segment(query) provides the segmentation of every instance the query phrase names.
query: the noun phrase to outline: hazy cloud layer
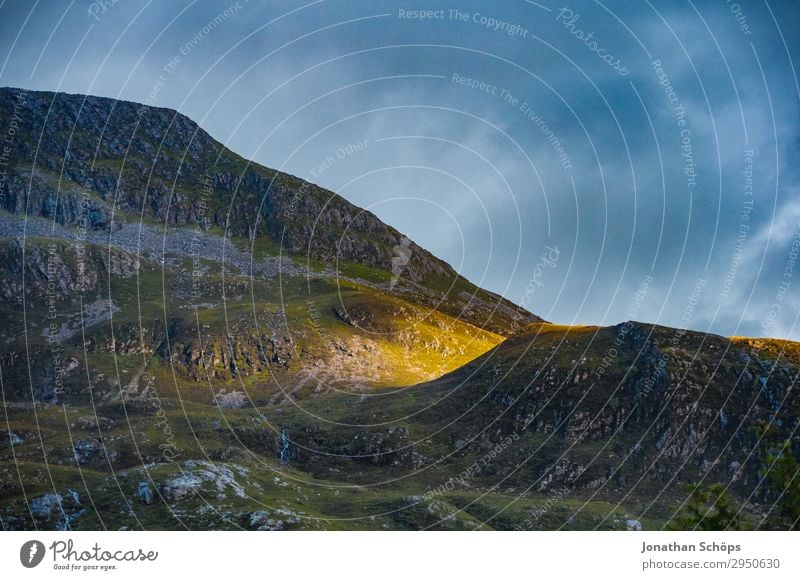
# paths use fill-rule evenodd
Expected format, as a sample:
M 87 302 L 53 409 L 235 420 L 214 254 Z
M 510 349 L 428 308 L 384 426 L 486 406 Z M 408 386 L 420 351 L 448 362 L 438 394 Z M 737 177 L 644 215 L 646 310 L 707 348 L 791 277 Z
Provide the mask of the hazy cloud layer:
M 770 335 L 797 338 L 800 274 L 792 264 L 800 233 L 800 187 L 798 183 L 798 85 L 793 63 L 800 61 L 796 28 L 800 13 L 798 3 L 668 2 L 461 2 L 455 3 L 322 1 L 310 3 L 226 1 L 183 3 L 117 1 L 98 2 L 6 2 L 0 9 L 0 85 L 101 95 L 175 108 L 188 115 L 236 152 L 326 186 L 371 211 L 451 263 L 473 281 L 501 293 L 552 321 L 610 324 L 631 318 L 728 334 Z M 536 271 L 541 255 L 557 248 L 558 260 Z

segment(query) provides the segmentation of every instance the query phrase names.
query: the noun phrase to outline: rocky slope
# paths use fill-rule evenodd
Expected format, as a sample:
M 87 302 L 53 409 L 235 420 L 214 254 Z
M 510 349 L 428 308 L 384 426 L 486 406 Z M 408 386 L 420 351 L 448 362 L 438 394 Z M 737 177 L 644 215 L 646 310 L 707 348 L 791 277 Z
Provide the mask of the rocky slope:
M 687 485 L 721 483 L 742 502 L 743 513 L 755 519 L 766 515 L 780 494 L 765 478 L 768 452 L 787 439 L 797 445 L 799 396 L 795 388 L 800 371 L 800 344 L 777 340 L 734 339 L 631 322 L 611 327 L 565 327 L 541 323 L 534 324 L 470 363 L 437 380 L 391 397 L 391 405 L 369 399 L 338 418 L 341 423 L 357 425 L 367 416 L 376 427 L 343 429 L 321 424 L 294 428 L 298 463 L 319 477 L 330 469 L 353 474 L 364 485 L 380 477 L 418 480 L 420 501 L 465 502 L 465 496 L 479 496 L 466 502 L 465 513 L 483 512 L 484 496 L 501 490 L 518 498 L 568 496 L 572 507 L 541 521 L 510 505 L 492 514 L 492 527 L 573 527 L 582 519 L 600 527 L 613 527 L 614 509 L 597 516 L 594 502 L 610 503 L 637 520 L 670 521 L 687 496 Z
M 105 99 L 0 89 L 0 127 L 15 126 L 15 139 L 0 191 L 0 387 L 0 523 L 3 529 L 624 529 L 657 529 L 671 524 L 688 499 L 687 484 L 723 483 L 750 527 L 786 527 L 771 507 L 783 495 L 769 483 L 770 455 L 787 441 L 797 450 L 799 345 L 786 341 L 727 338 L 630 322 L 607 328 L 552 325 L 459 277 L 452 269 L 375 218 L 328 191 L 240 159 L 179 113 Z
M 377 270 L 377 276 L 388 283 L 401 250 L 405 261 L 398 273 L 403 282 L 397 290 L 414 292 L 417 299 L 442 308 L 494 333 L 508 334 L 511 321 L 536 321 L 532 314 L 465 281 L 448 265 L 379 220 L 373 213 L 356 207 L 334 193 L 294 177 L 249 162 L 222 146 L 192 121 L 175 111 L 105 98 L 7 89 L 0 89 L 0 126 L 14 126 L 14 143 L 5 159 L 6 173 L 0 192 L 3 209 L 19 216 L 41 216 L 63 226 L 114 233 L 123 223 L 142 219 L 168 227 L 214 229 L 230 237 L 248 240 L 254 248 L 271 244 L 277 251 L 321 262 L 329 267 L 360 272 L 360 267 Z

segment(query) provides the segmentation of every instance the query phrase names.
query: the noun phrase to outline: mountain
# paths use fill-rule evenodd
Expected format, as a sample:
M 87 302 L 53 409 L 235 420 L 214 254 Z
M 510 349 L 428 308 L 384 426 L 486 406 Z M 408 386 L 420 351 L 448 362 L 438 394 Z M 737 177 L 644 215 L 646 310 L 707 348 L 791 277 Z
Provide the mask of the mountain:
M 59 225 L 109 232 L 113 244 L 114 234 L 123 224 L 143 221 L 161 228 L 196 228 L 247 241 L 257 256 L 281 252 L 308 266 L 336 268 L 342 275 L 382 283 L 391 282 L 393 261 L 405 255 L 399 275 L 400 291 L 414 294 L 414 298 L 502 335 L 508 335 L 510 323 L 539 320 L 523 309 L 469 283 L 449 266 L 380 220 L 370 212 L 354 206 L 336 194 L 289 175 L 251 163 L 222 146 L 188 118 L 172 110 L 149 107 L 106 98 L 0 89 L 0 120 L 5 125 L 15 122 L 16 136 L 6 163 L 9 175 L 3 184 L 3 208 L 18 216 L 40 216 Z
M 184 373 L 199 381 L 198 360 L 215 377 L 253 376 L 267 372 L 264 359 L 279 363 L 290 376 L 303 370 L 300 366 L 338 368 L 371 384 L 400 384 L 419 381 L 453 368 L 489 348 L 520 326 L 539 319 L 525 310 L 466 281 L 450 267 L 374 216 L 328 191 L 288 175 L 250 163 L 223 147 L 189 119 L 177 112 L 108 99 L 7 89 L 0 91 L 0 123 L 16 126 L 14 146 L 6 160 L 8 176 L 2 186 L 2 207 L 13 216 L 23 217 L 27 248 L 10 236 L 23 236 L 22 223 L 5 214 L 3 257 L 10 273 L 4 292 L 14 311 L 22 301 L 21 289 L 14 286 L 22 282 L 36 323 L 36 301 L 47 295 L 47 247 L 37 243 L 40 237 L 61 240 L 56 257 L 59 278 L 78 288 L 76 269 L 86 268 L 83 297 L 118 322 L 112 346 L 105 330 L 88 332 L 92 347 L 124 354 L 132 349 L 169 355 Z M 76 326 L 78 301 L 71 297 L 71 311 L 58 312 L 64 325 Z M 112 295 L 115 276 L 136 282 L 136 295 L 127 292 L 126 282 L 118 295 Z M 190 311 L 195 304 L 208 320 L 199 333 Z M 66 242 L 82 241 L 89 249 L 86 262 Z M 367 352 L 355 367 L 339 360 L 359 350 Z M 118 260 L 127 265 L 109 277 L 109 261 Z M 236 327 L 235 345 L 229 345 L 227 323 Z M 440 328 L 453 326 L 446 340 L 440 340 Z M 23 329 L 11 325 L 9 337 Z M 69 298 L 58 290 L 58 301 Z
M 785 515 L 769 508 L 785 496 L 770 483 L 774 455 L 797 444 L 799 345 L 787 341 L 729 338 L 630 322 L 607 328 L 553 325 L 458 275 L 452 268 L 367 211 L 322 188 L 239 157 L 176 111 L 88 96 L 0 88 L 0 123 L 14 139 L 0 158 L 0 316 L 0 375 L 5 425 L 0 424 L 0 520 L 4 529 L 209 529 L 592 529 L 658 528 L 671 523 L 689 500 L 688 484 L 724 483 L 747 526 L 785 527 Z

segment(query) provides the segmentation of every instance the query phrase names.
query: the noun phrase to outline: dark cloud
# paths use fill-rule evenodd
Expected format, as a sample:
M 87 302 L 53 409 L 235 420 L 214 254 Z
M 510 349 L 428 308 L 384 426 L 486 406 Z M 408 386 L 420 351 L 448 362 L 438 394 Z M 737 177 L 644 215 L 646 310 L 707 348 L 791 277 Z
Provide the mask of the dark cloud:
M 727 334 L 763 334 L 800 338 L 795 323 L 800 272 L 785 276 L 798 226 L 798 85 L 793 64 L 800 57 L 794 28 L 800 12 L 797 2 L 758 4 L 723 2 L 578 3 L 460 2 L 451 7 L 418 2 L 274 2 L 267 6 L 250 2 L 140 3 L 50 2 L 3 4 L 0 49 L 5 57 L 0 84 L 97 94 L 176 108 L 194 118 L 229 147 L 256 160 L 322 184 L 367 208 L 461 269 L 463 274 L 554 321 L 614 323 L 629 317 Z M 544 248 L 559 248 L 558 263 L 535 275 Z M 414 17 L 412 10 L 441 10 L 425 20 Z M 789 281 L 791 292 L 779 300 L 781 284 Z M 744 171 L 752 171 L 752 196 Z

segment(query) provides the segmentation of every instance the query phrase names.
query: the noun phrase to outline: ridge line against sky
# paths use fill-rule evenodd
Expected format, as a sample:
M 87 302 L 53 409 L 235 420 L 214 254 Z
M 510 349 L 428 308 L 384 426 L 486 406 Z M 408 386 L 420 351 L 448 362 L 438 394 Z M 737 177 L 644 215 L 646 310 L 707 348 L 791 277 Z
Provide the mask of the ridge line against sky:
M 741 6 L 737 14 L 725 2 L 654 2 L 622 7 L 622 3 L 488 3 L 464 1 L 445 6 L 422 2 L 224 2 L 157 5 L 151 2 L 40 2 L 3 5 L 0 85 L 103 96 L 177 109 L 241 156 L 322 185 L 372 212 L 448 263 L 461 266 L 462 275 L 556 323 L 610 324 L 632 319 L 723 334 L 800 338 L 795 322 L 800 308 L 793 257 L 800 246 L 800 192 L 797 168 L 799 92 L 797 83 L 798 41 L 791 27 L 800 17 L 795 1 Z

